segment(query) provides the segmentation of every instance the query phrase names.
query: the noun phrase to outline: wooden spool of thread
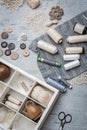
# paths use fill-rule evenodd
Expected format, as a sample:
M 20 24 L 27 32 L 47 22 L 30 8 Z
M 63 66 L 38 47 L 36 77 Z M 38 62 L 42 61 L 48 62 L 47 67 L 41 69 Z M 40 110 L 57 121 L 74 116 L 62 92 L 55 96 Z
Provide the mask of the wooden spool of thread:
M 56 44 L 61 44 L 63 42 L 63 38 L 61 34 L 59 32 L 52 28 L 49 28 L 47 31 L 47 33 L 53 40 Z
M 48 52 L 48 53 L 55 54 L 59 51 L 58 50 L 57 47 L 47 42 L 41 40 L 37 43 L 37 47 Z
M 73 30 L 78 33 L 81 34 L 86 34 L 87 32 L 87 27 L 79 23 L 76 23 Z
M 87 33 L 86 35 L 82 35 L 74 36 L 70 36 L 67 38 L 67 42 L 70 43 L 74 43 L 87 42 Z

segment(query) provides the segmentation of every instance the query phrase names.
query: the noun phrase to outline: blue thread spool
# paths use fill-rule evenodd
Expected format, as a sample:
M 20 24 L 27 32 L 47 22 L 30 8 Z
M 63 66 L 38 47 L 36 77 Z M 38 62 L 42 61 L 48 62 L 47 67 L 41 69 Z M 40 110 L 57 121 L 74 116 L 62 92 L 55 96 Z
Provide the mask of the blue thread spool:
M 59 91 L 63 93 L 63 92 L 67 92 L 65 91 L 67 90 L 65 86 L 59 83 L 58 80 L 55 79 L 51 77 L 50 76 L 47 80 L 47 83 L 52 86 L 58 89 L 59 89 Z

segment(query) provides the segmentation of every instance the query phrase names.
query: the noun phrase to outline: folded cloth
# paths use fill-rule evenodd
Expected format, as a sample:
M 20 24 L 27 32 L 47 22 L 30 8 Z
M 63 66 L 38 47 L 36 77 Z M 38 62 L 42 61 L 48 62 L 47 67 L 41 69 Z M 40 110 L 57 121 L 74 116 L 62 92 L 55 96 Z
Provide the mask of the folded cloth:
M 87 22 L 82 16 L 83 15 L 87 15 L 87 11 L 86 11 L 84 12 L 83 12 L 66 22 L 61 25 L 57 26 L 56 29 L 57 30 L 58 30 L 63 37 L 64 39 L 63 43 L 60 45 L 56 45 L 54 41 L 46 34 L 48 33 L 46 33 L 43 35 L 34 40 L 30 45 L 29 48 L 34 51 L 39 53 L 39 57 L 50 60 L 54 61 L 59 62 L 63 65 L 62 66 L 61 68 L 57 68 L 53 66 L 52 66 L 39 62 L 38 63 L 39 68 L 45 80 L 50 76 L 55 77 L 53 78 L 58 78 L 58 76 L 60 76 L 66 79 L 70 79 L 77 76 L 78 75 L 87 70 L 87 44 L 85 43 L 81 43 L 75 44 L 74 42 L 74 45 L 67 43 L 67 40 L 66 40 L 68 36 L 76 35 L 80 35 L 76 33 L 73 31 L 74 25 L 77 23 L 75 22 L 82 24 L 86 26 Z M 75 68 L 68 71 L 67 72 L 64 68 L 64 64 L 67 62 L 63 60 L 63 56 L 65 53 L 65 51 L 64 51 L 66 47 L 67 47 L 71 46 L 69 47 L 77 46 L 75 47 L 79 46 L 77 47 L 81 46 L 84 47 L 85 51 L 85 53 L 83 54 L 81 54 L 81 64 L 80 66 Z M 43 40 L 48 42 L 54 45 L 58 48 L 59 52 L 58 54 L 53 55 L 49 54 L 46 52 L 38 48 L 37 47 L 37 43 L 39 40 Z

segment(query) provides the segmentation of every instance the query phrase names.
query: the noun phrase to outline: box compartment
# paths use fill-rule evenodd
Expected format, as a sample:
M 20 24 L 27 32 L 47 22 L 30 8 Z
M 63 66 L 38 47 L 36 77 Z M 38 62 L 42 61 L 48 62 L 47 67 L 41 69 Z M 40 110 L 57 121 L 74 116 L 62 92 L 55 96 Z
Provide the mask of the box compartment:
M 16 72 L 13 78 L 12 79 L 9 84 L 11 87 L 19 92 L 24 95 L 28 95 L 29 91 L 30 91 L 32 86 L 34 82 L 34 81 L 29 78 L 30 77 L 25 76 L 17 71 Z
M 4 92 L 0 100 L 1 100 L 1 102 L 5 104 L 7 107 L 12 109 L 13 110 L 18 111 L 20 108 L 25 98 L 24 96 L 10 88 L 11 87 L 7 87 L 6 91 Z
M 8 108 L 4 105 L 0 103 L 0 127 L 3 129 L 7 129 L 11 124 L 15 117 L 16 113 Z
M 13 122 L 10 127 L 11 130 L 15 130 L 13 129 L 17 130 L 15 129 L 20 130 L 34 130 L 36 126 L 36 124 L 30 120 L 27 120 L 23 115 L 20 114 L 16 115 L 16 116 Z
M 33 100 L 29 98 L 26 98 L 26 99 L 22 106 L 20 110 L 20 113 L 27 117 L 29 119 L 33 121 L 34 122 L 38 123 L 38 122 L 43 114 L 45 108 Z M 28 112 L 29 112 L 29 113 L 28 114 Z
M 29 94 L 29 98 L 30 97 L 35 100 L 41 104 L 46 107 L 49 103 L 54 93 L 53 91 L 49 89 L 45 86 L 41 84 L 38 82 L 36 82 L 31 90 Z

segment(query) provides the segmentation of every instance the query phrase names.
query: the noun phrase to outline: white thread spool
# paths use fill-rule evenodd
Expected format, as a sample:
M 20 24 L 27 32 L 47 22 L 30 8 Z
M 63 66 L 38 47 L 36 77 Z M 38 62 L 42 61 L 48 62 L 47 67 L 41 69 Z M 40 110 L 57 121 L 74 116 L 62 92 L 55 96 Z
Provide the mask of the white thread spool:
M 65 64 L 64 66 L 65 70 L 69 70 L 74 68 L 80 65 L 80 61 L 78 60 L 76 60 Z
M 70 43 L 76 43 L 83 42 L 87 42 L 87 34 L 85 35 L 80 35 L 74 36 L 70 36 L 67 38 L 67 42 Z
M 47 34 L 56 42 L 54 43 L 61 44 L 63 42 L 63 38 L 61 34 L 59 32 L 52 28 L 50 28 L 47 30 Z
M 41 40 L 37 43 L 37 47 L 50 53 L 53 54 L 57 53 L 58 51 L 57 47 L 47 42 Z
M 66 47 L 65 49 L 65 53 L 68 54 L 80 54 L 84 52 L 84 48 L 82 47 Z
M 63 55 L 63 57 L 64 61 L 68 61 L 80 59 L 80 55 L 78 54 L 74 54 L 70 55 Z
M 79 23 L 76 23 L 74 27 L 74 31 L 80 34 L 86 34 L 86 27 L 83 25 Z

